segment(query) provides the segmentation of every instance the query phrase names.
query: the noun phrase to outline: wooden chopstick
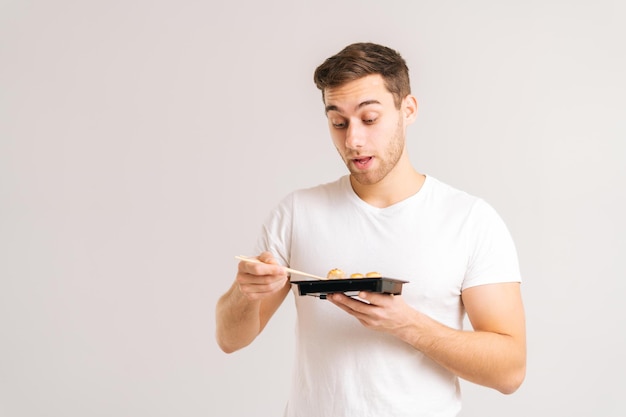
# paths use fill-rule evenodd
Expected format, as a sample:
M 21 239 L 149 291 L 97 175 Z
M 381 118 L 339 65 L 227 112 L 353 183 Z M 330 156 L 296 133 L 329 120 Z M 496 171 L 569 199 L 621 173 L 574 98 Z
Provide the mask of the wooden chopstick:
M 289 268 L 285 267 L 284 267 L 286 271 L 287 271 L 293 274 L 309 277 L 314 278 L 320 280 L 326 280 L 329 278 L 315 275 L 304 272 Z M 235 256 L 236 259 L 248 262 L 255 263 L 264 263 L 258 260 L 258 259 L 241 255 L 237 256 Z

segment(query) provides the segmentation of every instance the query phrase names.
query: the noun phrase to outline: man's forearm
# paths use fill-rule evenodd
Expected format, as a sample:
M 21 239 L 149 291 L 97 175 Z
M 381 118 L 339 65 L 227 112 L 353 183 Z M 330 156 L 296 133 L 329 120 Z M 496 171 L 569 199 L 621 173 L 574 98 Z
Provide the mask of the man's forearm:
M 410 344 L 442 366 L 460 377 L 469 381 L 496 389 L 502 393 L 509 394 L 515 391 L 523 381 L 525 374 L 525 341 L 516 340 L 513 336 L 483 331 L 467 331 L 452 329 L 416 311 L 410 324 L 396 332 L 396 336 Z
M 221 349 L 226 353 L 230 353 L 240 349 L 250 344 L 260 332 L 260 311 L 261 301 L 249 299 L 239 291 L 235 283 L 218 301 L 216 309 L 216 339 Z

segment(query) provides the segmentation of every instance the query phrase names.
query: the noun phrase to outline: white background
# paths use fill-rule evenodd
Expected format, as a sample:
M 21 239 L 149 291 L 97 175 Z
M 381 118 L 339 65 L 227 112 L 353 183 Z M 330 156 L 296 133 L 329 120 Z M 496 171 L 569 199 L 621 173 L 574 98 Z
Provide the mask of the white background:
M 409 150 L 417 169 L 488 200 L 506 220 L 519 249 L 528 327 L 528 376 L 523 386 L 511 397 L 464 382 L 464 416 L 624 416 L 625 342 L 623 296 L 626 288 L 624 198 L 626 152 L 624 23 L 625 7 L 619 1 L 458 1 L 282 0 L 229 2 L 197 1 L 36 1 L 0 1 L 0 417 L 166 416 L 279 416 L 284 407 L 293 357 L 293 300 L 291 295 L 263 334 L 248 348 L 228 356 L 214 343 L 214 303 L 233 281 L 237 254 L 249 254 L 262 220 L 277 201 L 293 189 L 329 181 L 346 172 L 328 137 L 320 94 L 311 80 L 315 66 L 350 42 L 381 42 L 402 52 L 411 69 L 413 91 L 421 104 L 417 122 L 409 128 Z

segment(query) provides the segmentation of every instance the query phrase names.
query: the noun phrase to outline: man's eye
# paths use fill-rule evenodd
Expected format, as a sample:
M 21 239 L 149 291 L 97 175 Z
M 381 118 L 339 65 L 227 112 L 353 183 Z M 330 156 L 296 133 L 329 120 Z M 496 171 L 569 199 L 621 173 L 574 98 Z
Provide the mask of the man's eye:
M 344 122 L 332 122 L 333 127 L 337 129 L 342 129 L 346 127 L 346 123 Z
M 362 121 L 366 124 L 371 124 L 375 123 L 377 119 L 375 118 L 367 118 Z

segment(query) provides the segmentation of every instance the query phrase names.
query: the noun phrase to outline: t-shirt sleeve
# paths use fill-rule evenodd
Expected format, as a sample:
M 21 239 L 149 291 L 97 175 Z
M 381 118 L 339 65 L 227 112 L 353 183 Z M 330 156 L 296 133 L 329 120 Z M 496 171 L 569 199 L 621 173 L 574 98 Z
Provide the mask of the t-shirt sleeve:
M 290 252 L 292 216 L 293 194 L 290 194 L 281 201 L 269 214 L 263 224 L 259 235 L 256 242 L 255 249 L 257 255 L 265 251 L 270 251 L 279 263 L 284 266 L 289 266 Z
M 495 209 L 483 200 L 478 200 L 472 208 L 468 221 L 467 240 L 469 257 L 468 264 L 462 287 L 463 290 L 467 288 L 479 285 L 506 282 L 521 282 L 517 251 L 511 235 L 506 225 Z

